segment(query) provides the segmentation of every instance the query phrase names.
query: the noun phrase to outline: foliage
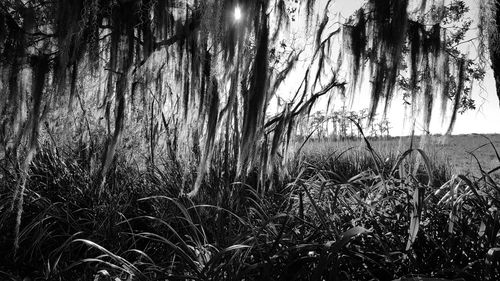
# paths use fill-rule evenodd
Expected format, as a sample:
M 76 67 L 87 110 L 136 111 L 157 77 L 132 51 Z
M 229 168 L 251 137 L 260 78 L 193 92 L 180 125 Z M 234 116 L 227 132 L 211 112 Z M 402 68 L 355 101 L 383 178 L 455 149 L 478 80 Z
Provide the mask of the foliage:
M 237 166 L 212 165 L 201 192 L 199 203 L 184 197 L 176 198 L 183 174 L 167 165 L 158 166 L 141 173 L 118 157 L 104 193 L 99 196 L 100 184 L 97 170 L 93 175 L 83 172 L 89 166 L 69 152 L 46 147 L 36 157 L 30 169 L 31 178 L 37 179 L 28 185 L 18 254 L 13 260 L 8 254 L 2 257 L 0 270 L 5 276 L 39 278 L 43 280 L 65 280 L 79 275 L 79 280 L 114 278 L 122 280 L 153 280 L 158 279 L 195 280 L 273 280 L 338 278 L 336 280 L 371 279 L 390 280 L 418 275 L 437 278 L 463 278 L 467 280 L 495 280 L 485 259 L 488 250 L 499 246 L 498 199 L 500 190 L 490 176 L 493 171 L 484 171 L 483 177 L 475 179 L 460 175 L 449 178 L 440 176 L 446 168 L 430 161 L 423 152 L 408 150 L 401 154 L 381 155 L 367 142 L 366 148 L 358 152 L 340 151 L 329 154 L 307 152 L 288 165 L 291 176 L 284 179 L 274 178 L 274 191 L 262 196 L 255 187 L 231 181 Z M 1 210 L 9 209 L 11 185 L 16 179 L 3 170 Z M 6 223 L 9 218 L 9 212 L 2 212 L 2 248 L 9 249 L 10 232 Z M 418 230 L 412 229 L 412 218 L 417 218 Z M 247 180 L 257 184 L 258 173 Z M 410 216 L 416 209 L 420 210 L 417 217 Z M 413 196 L 417 190 L 423 194 Z
M 475 109 L 474 101 L 471 97 L 471 89 L 474 82 L 482 81 L 485 73 L 484 67 L 470 59 L 460 49 L 460 45 L 466 43 L 465 34 L 469 31 L 472 20 L 465 17 L 470 8 L 463 1 L 455 0 L 444 5 L 444 1 L 436 2 L 421 1 L 421 4 L 396 1 L 371 1 L 354 15 L 345 27 L 344 34 L 347 39 L 345 44 L 351 55 L 350 66 L 353 83 L 352 90 L 360 86 L 358 76 L 363 75 L 364 66 L 368 61 L 370 71 L 368 75 L 373 82 L 370 115 L 371 120 L 380 100 L 385 99 L 384 115 L 392 99 L 395 84 L 402 91 L 405 104 L 411 106 L 413 117 L 420 111 L 423 117 L 424 131 L 428 131 L 433 108 L 439 98 L 443 112 L 447 112 L 449 100 L 454 100 L 448 133 L 452 131 L 457 111 L 463 112 L 469 109 Z M 401 36 L 390 36 L 390 34 L 401 34 Z M 387 36 L 378 36 L 378 34 L 387 34 Z M 382 21 L 386 24 L 376 24 Z
M 333 141 L 337 140 L 356 139 L 362 139 L 361 133 L 355 126 L 356 123 L 360 125 L 363 131 L 369 131 L 371 138 L 390 138 L 390 123 L 385 117 L 382 120 L 368 122 L 368 109 L 363 109 L 358 111 L 348 110 L 346 106 L 342 106 L 340 111 L 317 111 L 306 118 L 296 122 L 296 126 L 297 140 L 305 140 L 308 135 L 310 140 L 322 141 L 327 139 Z

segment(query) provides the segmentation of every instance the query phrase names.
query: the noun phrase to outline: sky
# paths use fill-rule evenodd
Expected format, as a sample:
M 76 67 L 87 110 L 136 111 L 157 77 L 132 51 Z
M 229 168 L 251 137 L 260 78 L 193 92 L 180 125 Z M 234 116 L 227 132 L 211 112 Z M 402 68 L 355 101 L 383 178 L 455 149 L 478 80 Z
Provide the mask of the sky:
M 495 83 L 490 65 L 486 65 L 486 75 L 484 80 L 481 84 L 475 83 L 472 89 L 472 98 L 475 100 L 477 109 L 472 111 L 468 111 L 463 114 L 458 114 L 456 123 L 454 127 L 453 134 L 470 134 L 474 133 L 483 134 L 487 134 L 500 133 L 500 104 L 496 94 Z M 391 104 L 391 109 L 387 116 L 391 124 L 391 134 L 396 136 L 399 135 L 408 135 L 411 131 L 411 126 L 409 118 L 405 118 L 406 113 L 402 104 L 401 98 L 397 98 L 397 93 Z M 330 10 L 338 11 L 343 18 L 347 18 L 366 2 L 362 0 L 335 0 L 333 5 Z M 434 134 L 446 132 L 449 122 L 446 121 L 451 112 L 446 113 L 443 123 L 439 104 L 434 107 L 433 116 L 430 127 L 430 131 Z M 464 2 L 470 7 L 470 11 L 467 16 L 473 21 L 471 29 L 464 40 L 472 39 L 477 37 L 477 27 L 479 9 L 477 0 L 465 0 Z M 369 86 L 363 85 L 360 90 L 361 94 L 358 94 L 352 105 L 351 110 L 357 110 L 369 107 Z M 462 51 L 468 53 L 470 58 L 477 57 L 477 41 L 473 40 L 470 43 L 462 45 Z M 291 80 L 300 81 L 300 74 L 293 75 Z M 291 83 L 290 92 L 295 91 L 298 85 Z M 417 119 L 416 126 L 417 131 L 422 128 L 422 124 Z M 337 100 L 336 104 L 340 106 L 343 104 Z

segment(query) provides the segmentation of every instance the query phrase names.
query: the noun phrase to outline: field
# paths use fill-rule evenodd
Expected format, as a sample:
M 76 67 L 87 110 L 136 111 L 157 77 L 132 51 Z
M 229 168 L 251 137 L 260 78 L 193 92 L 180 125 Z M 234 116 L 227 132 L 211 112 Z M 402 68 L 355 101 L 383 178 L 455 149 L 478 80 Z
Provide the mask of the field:
M 500 143 L 500 135 L 488 135 L 484 136 L 478 135 L 460 135 L 448 137 L 448 138 L 444 144 L 435 144 L 433 147 L 438 154 L 442 154 L 445 159 L 451 163 L 453 173 L 461 173 L 466 174 L 471 173 L 476 176 L 481 175 L 478 160 L 483 170 L 488 171 L 495 168 L 500 164 L 497 156 L 494 147 L 498 148 Z M 490 143 L 490 139 L 493 145 Z M 477 162 L 475 157 L 477 157 Z
M 370 149 L 365 141 L 325 142 L 308 142 L 299 155 L 285 163 L 287 173 L 268 180 L 265 196 L 257 173 L 250 174 L 244 184 L 232 181 L 235 167 L 214 166 L 205 180 L 199 197 L 191 200 L 178 193 L 183 181 L 194 181 L 194 176 L 186 179 L 167 161 L 153 169 L 141 171 L 118 161 L 103 194 L 94 176 L 86 171 L 86 163 L 78 163 L 68 150 L 64 156 L 47 147 L 39 153 L 31 168 L 17 253 L 7 250 L 0 260 L 0 275 L 3 280 L 71 280 L 326 280 L 410 280 L 414 277 L 434 278 L 422 280 L 496 280 L 498 276 L 498 253 L 491 250 L 498 246 L 498 224 L 499 190 L 493 177 L 485 177 L 468 151 L 473 152 L 480 161 L 483 171 L 495 168 L 499 160 L 488 139 L 480 136 L 453 136 L 444 141 L 438 137 L 429 137 L 424 147 L 424 157 L 416 157 L 421 152 L 405 153 L 410 147 L 410 138 L 369 141 Z M 11 249 L 12 236 L 8 226 L 12 223 L 9 214 L 11 192 L 16 183 L 16 177 L 3 169 L 1 191 L 0 244 L 3 249 Z M 500 136 L 487 136 L 495 145 Z
M 427 136 L 422 145 L 420 137 L 414 137 L 413 142 L 413 147 L 421 147 L 431 157 L 434 162 L 445 163 L 451 174 L 461 174 L 475 176 L 481 176 L 480 167 L 485 171 L 489 171 L 499 166 L 500 164 L 497 157 L 495 149 L 500 147 L 500 135 L 474 135 L 432 136 Z M 412 141 L 410 137 L 393 137 L 389 139 L 377 140 L 372 140 L 371 143 L 375 150 L 380 153 L 387 156 L 401 153 L 410 148 Z M 321 142 L 307 145 L 305 149 L 310 153 L 331 153 L 334 151 L 342 151 L 354 147 L 363 150 L 364 144 L 363 140 L 357 141 Z M 500 173 L 492 173 L 494 175 Z

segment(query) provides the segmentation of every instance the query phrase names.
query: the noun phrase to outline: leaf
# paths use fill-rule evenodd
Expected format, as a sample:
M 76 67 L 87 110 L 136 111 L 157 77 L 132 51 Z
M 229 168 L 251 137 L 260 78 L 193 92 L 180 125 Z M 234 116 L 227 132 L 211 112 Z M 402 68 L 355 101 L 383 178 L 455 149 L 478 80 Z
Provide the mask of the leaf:
M 332 241 L 325 243 L 326 248 L 327 247 L 331 247 L 331 249 L 335 252 L 339 250 L 343 247 L 354 237 L 361 234 L 369 233 L 370 231 L 362 227 L 357 226 L 352 228 L 351 228 L 343 233 L 341 235 L 340 239 L 339 239 L 335 242 L 330 242 Z
M 484 221 L 481 221 L 481 223 L 479 229 L 478 235 L 481 237 L 484 236 L 486 228 L 486 223 L 485 225 Z
M 94 261 L 107 264 L 111 267 L 118 269 L 132 275 L 138 276 L 139 280 L 146 280 L 145 276 L 131 263 L 122 257 L 115 254 L 105 248 L 94 242 L 86 239 L 76 239 L 71 242 L 74 243 L 80 242 L 85 244 L 102 252 L 107 256 L 111 258 L 116 263 L 122 266 L 115 265 L 111 263 L 106 262 L 99 259 L 93 259 L 89 258 L 82 261 L 84 262 L 90 262 Z
M 493 248 L 489 249 L 486 255 L 486 263 L 488 266 L 495 265 L 496 262 L 500 261 L 500 247 L 495 247 L 497 248 Z

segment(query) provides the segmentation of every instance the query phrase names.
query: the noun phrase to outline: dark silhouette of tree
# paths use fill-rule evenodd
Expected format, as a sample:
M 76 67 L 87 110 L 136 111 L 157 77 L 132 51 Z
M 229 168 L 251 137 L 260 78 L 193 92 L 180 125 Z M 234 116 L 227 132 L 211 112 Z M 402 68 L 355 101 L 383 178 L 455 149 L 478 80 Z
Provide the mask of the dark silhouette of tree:
M 480 57 L 485 64 L 488 59 L 486 54 L 489 54 L 489 59 L 495 80 L 497 96 L 500 102 L 500 0 L 487 0 L 480 2 L 480 21 L 479 28 L 480 32 L 479 36 L 480 40 L 480 47 L 478 51 Z

